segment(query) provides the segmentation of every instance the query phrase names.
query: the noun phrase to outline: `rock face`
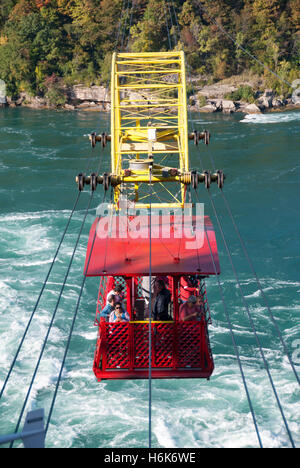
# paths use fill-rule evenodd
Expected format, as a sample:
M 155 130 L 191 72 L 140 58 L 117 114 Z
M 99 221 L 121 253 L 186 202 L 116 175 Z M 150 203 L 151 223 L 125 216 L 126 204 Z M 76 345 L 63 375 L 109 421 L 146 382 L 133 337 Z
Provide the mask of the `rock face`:
M 261 113 L 261 111 L 259 107 L 255 104 L 248 104 L 248 105 L 244 107 L 244 112 L 248 113 L 249 114 L 254 114 Z
M 216 112 L 217 110 L 217 109 L 214 103 L 210 103 L 204 106 L 199 108 L 199 111 L 202 112 L 208 113 L 212 112 Z
M 289 105 L 293 107 L 293 103 L 291 99 L 285 100 L 283 96 L 277 97 L 272 89 L 267 89 L 259 95 L 255 105 L 242 101 L 234 101 L 226 98 L 225 96 L 238 89 L 237 85 L 231 85 L 220 83 L 205 86 L 200 89 L 196 90 L 195 94 L 189 98 L 189 108 L 191 111 L 208 113 L 221 112 L 225 114 L 230 114 L 235 112 L 252 113 L 258 113 L 278 108 Z M 110 92 L 109 88 L 94 85 L 90 87 L 80 84 L 71 87 L 67 87 L 62 83 L 60 90 L 66 99 L 66 103 L 63 108 L 71 111 L 76 109 L 94 111 L 110 111 L 111 107 L 110 102 Z M 45 97 L 37 96 L 32 96 L 23 92 L 14 100 L 8 97 L 5 103 L 0 100 L 0 107 L 8 106 L 15 107 L 23 105 L 28 107 L 37 108 L 47 108 L 51 107 L 49 100 Z M 133 104 L 139 101 L 144 102 L 151 101 L 151 93 L 132 91 L 127 91 L 126 94 L 122 92 L 122 97 L 128 99 Z M 174 107 L 173 112 L 177 111 Z
M 222 109 L 223 113 L 230 114 L 236 111 L 236 105 L 233 101 L 227 100 L 222 100 Z
M 102 86 L 98 86 L 86 87 L 82 85 L 74 85 L 69 91 L 69 96 L 70 100 L 77 100 L 85 102 L 89 101 L 90 102 L 106 102 L 110 101 L 110 94 L 108 89 Z
M 273 90 L 267 89 L 264 93 L 258 100 L 258 106 L 259 106 L 261 110 L 269 109 L 272 107 L 272 103 L 274 99 L 274 95 Z
M 237 90 L 237 87 L 225 84 L 214 84 L 212 85 L 208 85 L 203 87 L 199 92 L 201 95 L 209 99 L 223 99 L 225 95 Z

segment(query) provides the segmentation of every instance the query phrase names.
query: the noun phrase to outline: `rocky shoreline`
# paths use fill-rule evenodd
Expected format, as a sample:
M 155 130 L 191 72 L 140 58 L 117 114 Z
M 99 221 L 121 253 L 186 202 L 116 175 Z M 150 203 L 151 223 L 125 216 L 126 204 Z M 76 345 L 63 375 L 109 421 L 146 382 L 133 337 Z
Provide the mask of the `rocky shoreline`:
M 195 93 L 189 97 L 189 110 L 193 112 L 208 113 L 217 113 L 230 114 L 238 112 L 249 114 L 255 114 L 273 111 L 282 111 L 295 109 L 299 109 L 300 105 L 293 103 L 292 99 L 281 96 L 277 96 L 272 89 L 266 89 L 260 92 L 257 92 L 255 102 L 248 102 L 241 100 L 234 100 L 228 99 L 228 94 L 232 93 L 238 89 L 236 85 L 232 85 L 217 83 L 212 85 L 202 87 Z M 36 96 L 32 96 L 24 92 L 19 95 L 17 99 L 6 97 L 6 102 L 2 103 L 2 107 L 18 107 L 22 106 L 37 109 L 52 109 L 59 108 L 71 111 L 81 110 L 84 111 L 101 111 L 106 112 L 110 111 L 110 93 L 109 89 L 102 86 L 94 86 L 88 87 L 79 84 L 72 87 L 64 87 L 63 92 L 65 99 L 65 104 L 60 106 L 56 106 L 50 103 L 48 97 Z M 131 99 L 138 98 L 135 92 Z

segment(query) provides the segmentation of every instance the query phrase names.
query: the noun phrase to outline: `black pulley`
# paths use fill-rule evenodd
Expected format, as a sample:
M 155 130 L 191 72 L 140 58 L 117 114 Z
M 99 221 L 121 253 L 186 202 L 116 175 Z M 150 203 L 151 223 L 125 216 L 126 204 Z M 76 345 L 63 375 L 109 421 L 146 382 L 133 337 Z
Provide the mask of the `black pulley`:
M 104 131 L 101 135 L 101 140 L 102 148 L 105 148 L 107 143 L 107 135 Z
M 97 177 L 98 177 L 96 173 L 92 173 L 91 176 L 90 181 L 91 187 L 91 191 L 95 191 L 97 187 Z
M 200 137 L 199 132 L 196 130 L 195 129 L 193 133 L 194 135 L 194 144 L 197 145 L 198 145 Z
M 194 189 L 197 189 L 198 185 L 198 175 L 197 170 L 196 172 L 195 170 L 191 172 L 191 184 Z
M 85 174 L 81 173 L 78 176 L 77 180 L 78 186 L 78 188 L 80 192 L 84 190 L 85 180 Z
M 218 177 L 217 182 L 218 182 L 218 186 L 221 190 L 223 188 L 224 184 L 224 174 L 222 170 L 218 170 L 217 173 Z
M 109 174 L 105 173 L 103 175 L 103 182 L 104 190 L 107 191 L 109 187 L 110 183 L 110 178 Z
M 205 183 L 205 187 L 208 189 L 210 188 L 211 182 L 211 172 L 209 171 L 204 171 L 204 175 L 205 179 L 204 178 Z
M 206 130 L 204 132 L 204 143 L 205 145 L 209 145 L 210 141 L 210 132 Z
M 96 144 L 96 132 L 92 132 L 90 136 L 91 144 L 92 148 L 95 148 Z

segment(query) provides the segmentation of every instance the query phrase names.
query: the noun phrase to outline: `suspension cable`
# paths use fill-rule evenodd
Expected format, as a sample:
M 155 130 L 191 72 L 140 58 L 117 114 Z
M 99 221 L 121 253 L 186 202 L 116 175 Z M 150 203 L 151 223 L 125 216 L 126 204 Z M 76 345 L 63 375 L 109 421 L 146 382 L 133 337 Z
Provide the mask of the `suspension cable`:
M 12 362 L 0 392 L 0 400 L 1 400 L 16 363 L 32 322 L 37 310 L 43 294 L 48 282 L 50 276 L 56 261 L 62 245 L 68 230 L 73 216 L 78 204 L 81 194 L 79 190 L 74 205 L 72 209 L 62 236 L 59 243 L 43 284 L 33 310 L 30 317 L 25 330 L 21 339 L 15 355 Z M 93 155 L 91 155 L 88 160 L 86 168 L 86 172 L 87 172 L 93 158 Z
M 243 292 L 237 271 L 234 265 L 231 253 L 227 242 L 225 236 L 213 199 L 209 190 L 209 188 L 207 191 L 214 214 L 220 231 L 227 254 L 235 277 L 237 285 L 239 289 L 244 306 L 247 313 L 252 330 L 259 350 L 264 364 L 265 369 L 268 375 L 269 380 L 277 403 L 279 409 L 288 435 L 291 443 L 292 447 L 295 448 L 295 446 L 292 435 L 290 430 L 278 395 L 269 367 L 268 363 L 258 336 L 252 316 Z M 203 171 L 204 169 L 202 162 L 202 159 L 200 156 L 200 163 L 202 167 Z
M 164 1 L 163 3 L 164 7 L 164 11 L 166 27 L 167 31 L 169 47 L 170 50 L 172 50 L 172 45 L 170 33 L 168 21 L 167 11 L 166 6 L 166 2 Z
M 297 380 L 298 384 L 300 384 L 299 376 L 298 375 L 284 339 L 273 314 L 266 296 L 264 292 L 259 278 L 256 272 L 252 261 L 247 250 L 245 243 L 238 228 L 237 224 L 234 219 L 233 214 L 227 199 L 221 187 L 220 191 L 225 204 L 226 208 L 231 220 L 235 230 L 243 251 L 246 259 L 253 274 L 264 301 L 267 310 L 275 328 L 278 336 L 282 344 L 284 350 L 287 356 L 290 363 L 292 369 Z M 215 171 L 216 168 L 213 156 L 209 152 L 209 156 L 213 167 Z
M 122 38 L 123 36 L 123 29 L 122 22 L 126 0 L 123 0 L 121 11 L 120 19 L 119 22 L 118 29 L 116 37 L 115 48 L 116 50 L 118 47 L 119 39 L 120 37 L 121 31 L 122 29 Z
M 101 217 L 99 218 L 96 225 L 93 239 L 90 252 L 87 263 L 86 269 L 84 273 L 84 277 L 82 282 L 80 291 L 70 330 L 63 358 L 54 393 L 49 412 L 45 429 L 45 437 L 47 434 L 48 430 L 56 400 L 57 395 L 62 376 L 63 372 L 73 333 L 83 292 L 84 290 L 88 270 L 94 247 L 95 241 L 97 236 L 97 232 Z M 103 199 L 102 203 L 105 203 L 106 195 L 107 191 L 105 190 Z
M 15 429 L 15 433 L 17 433 L 19 429 L 28 400 L 36 377 L 39 368 L 49 337 L 58 309 L 62 296 L 70 271 L 75 255 L 87 216 L 88 215 L 92 200 L 93 200 L 94 192 L 92 192 L 90 197 L 80 229 L 73 251 L 67 270 L 54 311 L 46 334 L 36 366 L 29 386 L 17 424 Z M 14 440 L 9 447 L 13 448 Z
M 221 299 L 228 324 L 231 337 L 238 363 L 243 382 L 244 387 L 248 402 L 249 407 L 252 417 L 260 448 L 263 448 L 258 426 L 253 406 L 247 384 L 246 378 L 244 373 L 240 356 L 237 344 L 235 337 L 231 320 L 228 311 L 224 295 L 220 281 L 215 262 L 209 238 L 205 224 L 204 225 L 205 234 L 208 244 L 211 258 L 213 265 L 215 276 L 217 280 Z M 195 193 L 198 201 L 200 204 L 200 198 L 195 188 Z
M 169 2 L 170 1 L 166 0 L 165 1 L 167 5 L 171 22 L 171 31 L 173 34 L 174 44 L 174 46 L 175 48 L 178 42 L 178 39 L 179 35 L 177 38 L 176 28 L 174 27 L 173 18 Z
M 216 217 L 221 234 L 232 266 L 243 300 L 255 337 L 262 356 L 265 367 L 268 374 L 269 378 L 274 394 L 286 428 L 289 437 L 293 448 L 295 447 L 293 439 L 282 408 L 275 386 L 262 348 L 259 340 L 251 314 L 243 293 L 236 270 L 233 263 L 231 254 L 226 241 L 223 230 L 218 217 L 213 200 L 208 189 L 208 194 Z M 171 0 L 175 16 L 175 19 L 178 31 L 180 34 L 180 29 L 173 0 Z M 266 66 L 265 65 L 257 60 L 262 66 Z M 194 126 L 194 120 L 192 116 L 191 117 Z M 204 169 L 203 165 L 201 161 L 202 169 L 203 171 Z M 275 75 L 282 79 L 276 73 Z M 187 67 L 188 72 L 189 74 L 189 67 Z M 215 24 L 219 27 L 216 21 Z M 287 81 L 286 83 L 291 86 Z M 204 10 L 201 4 L 200 6 Z M 223 32 L 226 33 L 225 29 Z M 274 74 L 270 69 L 270 71 Z
M 67 232 L 72 218 L 78 204 L 81 193 L 80 191 L 76 198 L 76 200 L 68 220 L 64 231 L 52 261 L 50 267 L 43 284 L 34 308 L 29 320 L 22 338 L 19 344 L 18 348 L 11 365 L 3 385 L 0 394 L 0 400 L 2 397 L 13 370 L 26 337 L 40 302 L 42 296 L 48 282 L 51 273 L 57 258 L 59 252 Z
M 151 197 L 152 189 L 152 164 L 149 168 L 150 196 L 149 209 L 150 213 L 149 218 L 149 376 L 148 380 L 149 394 L 149 450 L 152 446 L 152 201 Z
M 125 43 L 126 33 L 127 22 L 129 15 L 129 8 L 130 0 L 127 1 L 126 13 L 126 17 L 125 22 L 123 27 L 122 36 L 121 44 L 120 49 L 122 52 Z

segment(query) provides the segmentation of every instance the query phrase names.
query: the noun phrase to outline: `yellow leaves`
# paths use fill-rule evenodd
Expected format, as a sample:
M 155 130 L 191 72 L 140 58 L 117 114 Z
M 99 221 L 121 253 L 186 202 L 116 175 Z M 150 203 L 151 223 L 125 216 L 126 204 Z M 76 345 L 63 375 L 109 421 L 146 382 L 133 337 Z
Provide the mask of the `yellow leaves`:
M 1 46 L 5 45 L 8 41 L 8 37 L 6 36 L 0 36 L 0 46 Z

